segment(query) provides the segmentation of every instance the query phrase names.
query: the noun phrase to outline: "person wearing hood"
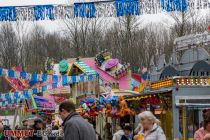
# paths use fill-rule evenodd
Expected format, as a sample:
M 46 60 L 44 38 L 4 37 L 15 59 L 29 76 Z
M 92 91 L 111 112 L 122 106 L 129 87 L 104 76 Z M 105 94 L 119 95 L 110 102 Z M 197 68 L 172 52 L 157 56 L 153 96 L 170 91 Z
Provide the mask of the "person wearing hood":
M 64 132 L 64 140 L 96 140 L 96 134 L 94 129 L 89 122 L 85 121 L 75 110 L 75 106 L 73 102 L 67 101 L 65 101 L 61 103 L 59 107 L 59 114 L 62 120 L 63 120 Z
M 121 139 L 124 134 L 124 132 L 120 126 L 118 126 L 116 127 L 117 131 L 113 136 L 112 140 L 121 140 Z
M 160 124 L 160 121 L 154 116 L 152 112 L 148 111 L 143 111 L 145 112 L 140 113 L 138 116 L 140 120 L 141 126 L 142 124 L 142 129 L 139 131 L 138 136 L 137 134 L 134 138 L 134 140 L 166 140 L 166 137 L 162 129 L 159 124 Z

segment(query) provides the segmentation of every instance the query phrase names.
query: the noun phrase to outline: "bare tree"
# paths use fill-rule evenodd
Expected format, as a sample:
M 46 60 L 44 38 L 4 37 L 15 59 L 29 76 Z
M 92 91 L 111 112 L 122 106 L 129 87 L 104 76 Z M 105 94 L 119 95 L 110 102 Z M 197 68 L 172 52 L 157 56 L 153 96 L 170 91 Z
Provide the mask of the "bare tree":
M 17 66 L 18 64 L 18 57 L 16 43 L 17 45 L 17 38 L 11 23 L 7 22 L 6 22 L 2 24 L 0 28 L 0 56 L 2 60 L 2 64 L 0 64 L 4 67 L 9 68 L 13 66 Z
M 29 27 L 28 23 L 27 23 L 23 21 L 16 21 L 14 24 L 14 30 L 16 34 L 17 38 L 17 42 L 16 46 L 17 48 L 17 52 L 16 52 L 18 55 L 18 66 L 20 66 L 23 70 L 26 66 L 26 64 L 27 58 L 25 57 L 26 51 L 25 53 L 26 47 L 28 45 L 26 45 L 29 38 L 28 39 L 29 31 Z

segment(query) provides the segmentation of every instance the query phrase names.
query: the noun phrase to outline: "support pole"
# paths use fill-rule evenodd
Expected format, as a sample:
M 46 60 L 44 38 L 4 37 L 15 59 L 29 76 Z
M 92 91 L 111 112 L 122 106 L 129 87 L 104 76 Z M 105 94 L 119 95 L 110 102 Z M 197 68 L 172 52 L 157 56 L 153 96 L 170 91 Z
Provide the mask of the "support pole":
M 15 113 L 14 118 L 13 125 L 12 129 L 13 128 L 14 131 L 15 127 L 15 126 L 18 114 L 18 107 L 15 108 Z
M 177 108 L 175 103 L 176 101 L 175 102 L 175 97 L 177 93 L 176 94 L 175 88 L 172 92 L 172 104 L 173 118 L 173 140 L 179 140 L 180 138 L 179 123 L 179 108 Z
M 186 140 L 186 109 L 184 106 L 182 109 L 182 121 L 183 135 L 183 140 Z

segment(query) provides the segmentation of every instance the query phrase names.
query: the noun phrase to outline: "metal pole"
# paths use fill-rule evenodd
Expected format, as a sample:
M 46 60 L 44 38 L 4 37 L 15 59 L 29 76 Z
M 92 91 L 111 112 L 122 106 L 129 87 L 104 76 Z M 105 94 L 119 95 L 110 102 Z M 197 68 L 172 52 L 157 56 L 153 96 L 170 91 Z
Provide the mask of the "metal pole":
M 15 114 L 14 116 L 13 127 L 11 128 L 15 129 L 15 126 L 18 114 L 18 107 L 15 108 Z
M 182 107 L 182 121 L 183 135 L 183 140 L 186 140 L 186 108 L 184 107 Z

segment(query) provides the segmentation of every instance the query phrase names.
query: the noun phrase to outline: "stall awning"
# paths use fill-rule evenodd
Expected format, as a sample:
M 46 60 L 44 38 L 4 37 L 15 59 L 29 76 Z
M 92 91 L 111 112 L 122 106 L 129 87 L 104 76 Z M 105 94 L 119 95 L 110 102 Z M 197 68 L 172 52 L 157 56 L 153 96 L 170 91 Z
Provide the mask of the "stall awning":
M 134 91 L 126 90 L 115 90 L 117 91 L 113 91 L 115 95 L 120 96 L 135 96 L 139 95 L 139 93 Z

